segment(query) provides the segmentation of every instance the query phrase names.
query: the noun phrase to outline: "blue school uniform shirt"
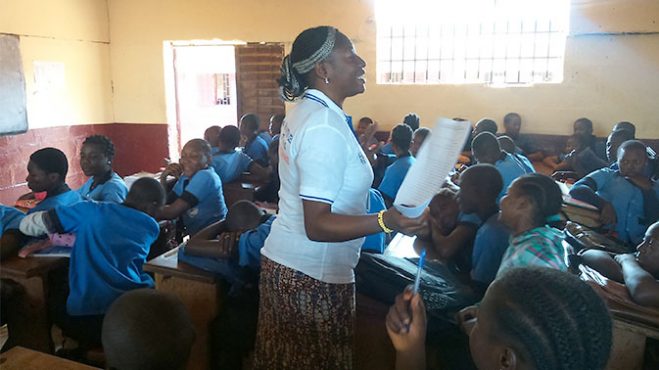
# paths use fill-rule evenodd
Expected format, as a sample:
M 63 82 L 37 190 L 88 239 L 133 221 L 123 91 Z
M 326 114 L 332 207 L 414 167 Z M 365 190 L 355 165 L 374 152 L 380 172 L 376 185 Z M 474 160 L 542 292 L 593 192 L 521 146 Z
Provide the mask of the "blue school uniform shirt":
M 385 232 L 379 232 L 379 233 L 368 235 L 365 239 L 361 249 L 363 251 L 373 252 L 383 254 L 385 247 Z M 383 197 L 377 189 L 370 188 L 369 191 L 368 207 L 367 214 L 375 214 L 386 209 L 385 203 Z
M 395 155 L 395 153 L 393 150 L 392 144 L 391 143 L 387 143 L 381 147 L 380 151 L 382 154 L 389 155 Z
M 473 280 L 489 285 L 495 279 L 501 263 L 502 258 L 509 245 L 510 235 L 510 231 L 498 218 L 498 212 L 488 218 L 478 229 L 474 241 L 472 255 L 472 270 L 471 274 Z
M 494 164 L 497 169 L 501 175 L 503 180 L 503 186 L 502 190 L 497 199 L 497 203 L 507 192 L 508 188 L 513 181 L 517 178 L 525 174 L 526 174 L 525 170 L 521 163 L 515 159 L 512 155 L 506 153 L 505 157 L 499 160 Z
M 210 224 L 221 220 L 226 216 L 227 209 L 223 195 L 222 184 L 220 179 L 212 167 L 200 170 L 190 178 L 184 175 L 181 176 L 174 186 L 172 190 L 178 197 L 186 198 L 188 196 L 181 196 L 185 193 L 189 194 L 196 200 L 196 204 L 183 214 L 183 222 L 189 234 L 193 235 Z
M 531 162 L 527 157 L 522 154 L 514 153 L 513 157 L 518 160 L 524 169 L 527 174 L 536 172 L 534 167 Z
M 254 160 L 260 162 L 264 164 L 268 164 L 268 145 L 264 139 L 257 135 L 252 141 L 247 143 L 244 149 L 244 153 Z
M 253 160 L 249 156 L 242 152 L 234 150 L 230 152 L 220 152 L 212 156 L 212 166 L 223 184 L 229 183 L 239 178 L 242 173 L 248 170 Z
M 269 133 L 270 132 L 264 131 L 261 132 L 257 135 L 262 138 L 268 146 L 269 146 L 273 139 Z
M 69 275 L 70 292 L 67 301 L 67 312 L 72 316 L 104 314 L 112 303 L 124 292 L 135 289 L 153 287 L 154 283 L 150 276 L 142 270 L 151 245 L 158 238 L 159 230 L 158 223 L 148 214 L 121 204 L 102 202 L 80 202 L 68 207 L 57 207 L 50 213 L 59 232 L 76 233 L 76 240 L 71 252 Z
M 386 169 L 383 179 L 378 188 L 381 193 L 392 199 L 395 199 L 399 189 L 409 169 L 415 161 L 415 157 L 408 155 L 397 159 L 397 160 Z
M 94 179 L 94 177 L 90 177 L 77 192 L 86 200 L 103 201 L 117 203 L 123 203 L 127 195 L 128 191 L 127 187 L 123 179 L 117 174 L 113 172 L 109 180 L 101 184 L 98 184 L 92 191 L 91 187 Z
M 263 223 L 254 229 L 242 233 L 239 239 L 238 248 L 238 256 L 239 254 L 238 264 L 244 267 L 248 267 L 254 270 L 260 270 L 260 264 L 261 250 L 263 247 L 266 239 L 270 233 L 271 227 L 273 222 L 276 218 L 276 216 L 272 215 Z
M 6 206 L 0 204 L 0 238 L 7 230 L 14 229 L 19 229 L 20 221 L 25 217 L 24 213 L 13 207 Z
M 29 214 L 40 211 L 47 211 L 56 207 L 61 206 L 66 206 L 75 204 L 84 200 L 77 191 L 69 190 L 64 192 L 57 195 L 48 197 L 40 202 L 32 209 L 26 213 Z

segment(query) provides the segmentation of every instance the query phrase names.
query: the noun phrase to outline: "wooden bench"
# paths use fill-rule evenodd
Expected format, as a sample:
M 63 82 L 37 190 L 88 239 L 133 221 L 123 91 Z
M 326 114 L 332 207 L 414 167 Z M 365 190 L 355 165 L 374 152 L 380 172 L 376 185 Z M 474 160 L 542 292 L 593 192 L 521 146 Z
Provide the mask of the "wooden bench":
M 98 369 L 83 364 L 54 356 L 44 353 L 17 346 L 0 355 L 0 368 L 4 370 L 41 370 L 46 369 L 69 370 L 85 370 Z

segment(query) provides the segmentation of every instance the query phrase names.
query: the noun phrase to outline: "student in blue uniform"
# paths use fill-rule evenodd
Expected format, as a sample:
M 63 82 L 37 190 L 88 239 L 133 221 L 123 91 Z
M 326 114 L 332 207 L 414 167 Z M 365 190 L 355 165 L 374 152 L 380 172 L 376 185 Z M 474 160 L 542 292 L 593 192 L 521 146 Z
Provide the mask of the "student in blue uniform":
M 535 144 L 531 138 L 524 134 L 520 133 L 522 122 L 521 116 L 518 113 L 512 112 L 505 115 L 503 119 L 503 123 L 506 136 L 510 137 L 514 141 L 515 152 L 524 156 L 533 161 L 541 161 L 545 157 L 543 152 Z
M 266 180 L 264 185 L 258 187 L 254 193 L 254 200 L 257 201 L 277 204 L 279 200 L 280 181 L 278 168 L 279 164 L 278 152 L 280 135 L 275 136 L 270 144 L 268 152 L 270 167 L 268 179 Z
M 584 201 L 597 206 L 600 210 L 600 218 L 601 222 L 615 232 L 620 240 L 635 245 L 640 243 L 648 227 L 659 219 L 659 183 L 652 181 L 644 171 L 648 158 L 645 144 L 636 140 L 631 140 L 623 143 L 619 148 L 617 154 L 618 169 L 604 168 L 591 173 L 576 183 L 570 191 L 570 195 L 576 199 Z
M 33 198 L 35 193 L 46 192 L 46 198 L 42 200 L 39 204 L 28 212 L 28 214 L 39 211 L 49 210 L 57 206 L 62 206 L 74 204 L 82 200 L 82 197 L 76 192 L 71 190 L 65 181 L 68 170 L 68 162 L 64 153 L 58 149 L 49 147 L 38 150 L 31 155 L 28 164 L 28 174 L 26 178 L 27 185 L 33 192 L 20 198 L 26 199 L 31 196 Z
M 24 241 L 24 235 L 20 232 L 19 227 L 21 221 L 25 216 L 25 214 L 17 209 L 0 204 L 0 259 L 4 259 L 4 258 L 15 254 Z
M 275 114 L 271 116 L 269 123 L 269 132 L 272 138 L 272 140 L 274 140 L 279 137 L 281 131 L 281 127 L 285 118 L 285 114 Z
M 260 123 L 259 117 L 255 114 L 250 113 L 243 116 L 240 120 L 240 132 L 245 141 L 244 152 L 246 154 L 254 160 L 263 165 L 268 166 L 267 150 L 268 152 L 268 143 L 261 137 L 258 134 Z
M 498 200 L 506 194 L 509 186 L 516 178 L 525 174 L 526 172 L 523 166 L 509 154 L 501 150 L 496 136 L 489 132 L 482 132 L 476 136 L 472 142 L 472 152 L 477 163 L 487 163 L 495 166 L 503 178 L 503 187 L 499 195 Z
M 121 203 L 125 200 L 128 190 L 126 185 L 122 178 L 112 169 L 112 163 L 115 152 L 115 148 L 112 142 L 108 137 L 101 135 L 94 135 L 86 138 L 82 146 L 80 154 L 80 165 L 85 175 L 90 177 L 86 183 L 76 191 L 85 199 L 89 200 Z
M 429 128 L 421 127 L 414 131 L 410 150 L 412 155 L 416 157 L 420 148 L 428 135 L 432 132 Z
M 266 143 L 268 145 L 270 144 L 272 140 L 272 136 L 269 131 L 270 121 L 261 121 L 259 118 L 258 122 L 259 122 L 258 136 L 262 138 Z
M 215 125 L 206 129 L 204 133 L 204 139 L 209 143 L 211 147 L 211 152 L 213 156 L 218 153 L 220 149 L 219 146 L 220 140 L 219 136 L 222 128 L 219 126 Z
M 130 290 L 154 286 L 153 279 L 141 269 L 145 263 L 151 244 L 158 238 L 159 226 L 153 217 L 162 207 L 165 200 L 164 190 L 158 182 L 150 178 L 141 178 L 134 183 L 123 204 L 104 202 L 79 202 L 70 206 L 59 206 L 46 212 L 33 213 L 25 218 L 20 225 L 21 231 L 27 235 L 37 236 L 49 233 L 76 233 L 76 239 L 71 253 L 68 283 L 68 291 L 63 294 L 55 294 L 55 301 L 53 305 L 53 319 L 66 335 L 79 341 L 83 349 L 100 344 L 103 317 L 110 306 L 122 293 Z
M 212 167 L 218 175 L 223 184 L 229 183 L 238 179 L 243 172 L 249 172 L 254 174 L 260 179 L 266 180 L 269 176 L 269 171 L 244 153 L 234 149 L 240 144 L 240 131 L 236 126 L 227 125 L 219 132 L 218 151 L 213 155 L 212 162 Z
M 168 202 L 158 215 L 158 219 L 172 220 L 181 217 L 188 234 L 192 235 L 207 226 L 224 218 L 227 212 L 227 208 L 224 199 L 221 180 L 211 166 L 211 147 L 204 139 L 194 139 L 186 143 L 181 153 L 180 164 L 174 163 L 168 165 L 161 175 L 161 182 L 165 187 L 167 176 L 174 176 L 177 180 L 168 196 Z
M 497 138 L 501 149 L 505 152 L 513 156 L 514 159 L 518 160 L 525 170 L 525 173 L 535 173 L 535 169 L 533 165 L 529 159 L 524 155 L 516 152 L 515 144 L 511 138 L 506 135 L 504 135 Z
M 399 124 L 392 131 L 392 146 L 397 158 L 394 163 L 387 167 L 383 179 L 378 188 L 384 197 L 386 205 L 390 207 L 393 203 L 400 187 L 409 169 L 415 161 L 414 157 L 410 153 L 410 147 L 413 133 L 411 128 L 405 124 Z

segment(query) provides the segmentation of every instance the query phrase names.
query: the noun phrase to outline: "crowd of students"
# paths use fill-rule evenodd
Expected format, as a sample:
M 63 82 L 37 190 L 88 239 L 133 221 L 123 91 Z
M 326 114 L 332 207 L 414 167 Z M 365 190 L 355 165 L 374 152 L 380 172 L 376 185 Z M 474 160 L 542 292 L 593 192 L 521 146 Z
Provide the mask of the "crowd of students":
M 287 117 L 276 113 L 266 124 L 255 114 L 245 114 L 236 125 L 209 127 L 202 138 L 185 143 L 178 162 L 167 165 L 159 180 L 140 178 L 129 189 L 112 167 L 115 149 L 109 137 L 94 135 L 83 141 L 79 164 L 89 181 L 76 191 L 67 186 L 68 158 L 57 148 L 43 148 L 30 155 L 26 180 L 31 192 L 20 199 L 42 199 L 25 214 L 9 206 L 0 206 L 3 259 L 36 242 L 43 248 L 60 244 L 72 246 L 68 276 L 60 282 L 50 302 L 53 322 L 85 349 L 103 345 L 109 369 L 182 368 L 195 337 L 187 312 L 176 298 L 154 292 L 152 278 L 142 270 L 152 245 L 161 233 L 157 220 L 175 220 L 189 239 L 179 258 L 191 264 L 241 282 L 245 270 L 260 278 L 260 304 L 237 314 L 244 326 L 230 325 L 231 298 L 220 320 L 218 338 L 246 337 L 245 343 L 231 351 L 232 341 L 220 341 L 218 368 L 234 368 L 256 343 L 256 368 L 351 368 L 354 315 L 354 267 L 361 251 L 382 254 L 395 231 L 416 235 L 428 248 L 429 256 L 445 263 L 484 294 L 479 308 L 465 308 L 460 317 L 464 325 L 478 321 L 468 332 L 472 357 L 476 368 L 601 369 L 606 363 L 611 345 L 611 320 L 603 301 L 578 278 L 570 275 L 560 216 L 564 195 L 554 179 L 574 179 L 570 195 L 598 208 L 603 231 L 629 245 L 638 245 L 638 253 L 613 256 L 601 251 L 584 251 L 580 260 L 614 280 L 626 283 L 635 302 L 659 309 L 659 251 L 659 190 L 657 158 L 653 150 L 635 138 L 635 126 L 628 122 L 617 123 L 605 141 L 595 137 L 591 120 L 577 118 L 565 149 L 556 156 L 521 132 L 522 116 L 511 112 L 502 119 L 505 133 L 500 134 L 495 120 L 487 117 L 477 121 L 454 172 L 419 219 L 407 219 L 391 207 L 420 147 L 432 132 L 420 124 L 420 117 L 412 112 L 393 128 L 386 144 L 374 138 L 379 124 L 369 117 L 362 117 L 354 129 L 341 108 L 344 99 L 363 92 L 363 62 L 346 36 L 331 27 L 318 27 L 300 35 L 282 69 L 283 96 L 290 100 L 303 99 Z M 386 327 L 397 353 L 397 369 L 425 369 L 426 314 L 421 296 L 407 290 L 398 296 L 387 317 Z M 250 201 L 226 205 L 222 189 L 247 172 L 264 184 L 256 193 L 256 200 L 279 204 L 279 215 L 266 214 Z M 536 173 L 532 162 L 542 162 L 556 172 L 551 176 Z M 259 302 L 259 291 L 252 291 L 252 302 Z M 310 116 L 319 119 L 313 125 L 306 123 Z M 341 80 L 348 69 L 352 79 Z

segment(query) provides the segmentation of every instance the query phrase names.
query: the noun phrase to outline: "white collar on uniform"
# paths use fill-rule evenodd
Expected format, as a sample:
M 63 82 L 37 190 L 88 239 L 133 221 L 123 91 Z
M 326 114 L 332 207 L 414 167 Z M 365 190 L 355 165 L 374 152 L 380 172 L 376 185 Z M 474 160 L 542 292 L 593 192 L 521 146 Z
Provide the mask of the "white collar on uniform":
M 348 115 L 337 105 L 329 98 L 325 94 L 319 90 L 313 89 L 309 89 L 305 91 L 304 98 L 311 100 L 323 105 L 328 108 L 334 111 L 346 120 L 348 119 Z

